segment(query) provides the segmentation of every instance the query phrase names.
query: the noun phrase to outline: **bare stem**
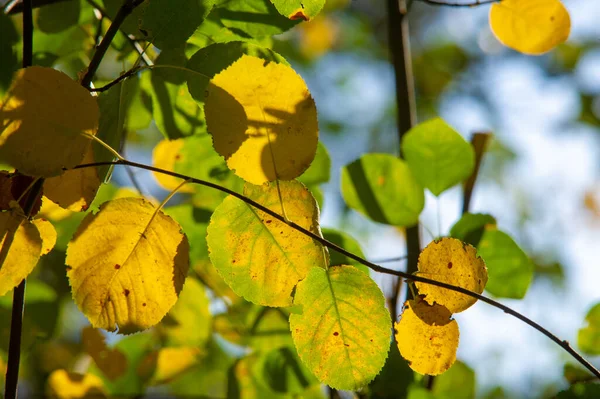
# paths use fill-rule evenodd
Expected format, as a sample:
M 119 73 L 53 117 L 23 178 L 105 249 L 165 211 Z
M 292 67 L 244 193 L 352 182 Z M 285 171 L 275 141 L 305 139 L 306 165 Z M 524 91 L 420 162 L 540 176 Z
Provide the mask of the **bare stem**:
M 556 343 L 593 374 L 600 379 L 600 372 L 588 361 L 570 346 L 569 342 L 561 339 L 537 323 L 518 312 L 488 297 L 461 287 L 400 271 L 392 270 L 378 265 L 348 251 L 297 224 L 292 221 L 286 220 L 284 216 L 245 196 L 232 190 L 214 183 L 174 172 L 126 160 L 118 160 L 110 162 L 99 162 L 79 165 L 72 169 L 110 165 L 126 165 L 151 171 L 175 177 L 186 180 L 190 183 L 198 184 L 215 189 L 228 194 L 288 225 L 292 228 L 333 250 L 368 267 L 374 271 L 399 277 L 412 282 L 420 282 L 463 294 L 479 300 L 499 309 L 513 316 L 542 333 Z

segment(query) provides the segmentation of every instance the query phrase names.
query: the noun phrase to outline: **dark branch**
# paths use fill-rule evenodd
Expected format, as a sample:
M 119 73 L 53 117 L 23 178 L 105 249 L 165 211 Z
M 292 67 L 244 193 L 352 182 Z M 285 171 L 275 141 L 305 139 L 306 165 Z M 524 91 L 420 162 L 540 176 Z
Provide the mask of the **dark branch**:
M 463 197 L 462 214 L 469 212 L 470 205 L 475 184 L 479 171 L 483 155 L 485 151 L 488 142 L 491 137 L 491 133 L 475 133 L 471 140 L 471 145 L 473 146 L 475 153 L 475 166 L 473 172 L 469 178 L 468 178 L 463 187 Z
M 556 343 L 597 377 L 600 378 L 600 372 L 590 363 L 571 347 L 567 340 L 562 340 L 537 323 L 516 311 L 492 299 L 461 287 L 434 280 L 400 271 L 392 270 L 370 262 L 346 250 L 316 234 L 291 221 L 287 221 L 283 216 L 245 196 L 227 188 L 214 183 L 147 165 L 125 160 L 119 160 L 110 162 L 99 162 L 79 165 L 73 169 L 111 165 L 126 165 L 163 174 L 186 180 L 191 183 L 197 184 L 212 188 L 228 194 L 288 225 L 292 228 L 333 250 L 364 265 L 377 272 L 397 276 L 413 282 L 419 282 L 435 286 L 463 294 L 479 300 L 497 308 L 517 318 L 542 333 Z

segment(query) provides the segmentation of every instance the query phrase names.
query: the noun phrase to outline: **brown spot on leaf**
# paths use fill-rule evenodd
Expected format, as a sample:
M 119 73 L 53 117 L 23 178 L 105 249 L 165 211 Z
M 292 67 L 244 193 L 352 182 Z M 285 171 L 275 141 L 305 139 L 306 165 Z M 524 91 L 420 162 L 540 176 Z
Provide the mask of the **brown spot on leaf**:
M 272 222 L 272 220 L 266 220 L 266 221 L 264 222 L 268 224 Z
M 448 262 L 448 266 L 447 264 L 448 269 L 451 269 L 453 266 L 452 262 Z
M 117 270 L 119 270 L 121 266 L 119 264 L 115 264 L 114 268 Z
M 343 344 L 347 347 L 351 346 L 348 344 L 347 344 Z
M 68 271 L 72 270 L 72 267 L 70 266 L 66 266 L 66 270 Z
M 124 290 L 124 294 L 126 297 L 130 294 L 130 290 L 126 289 Z
M 333 333 L 334 336 L 338 336 L 339 335 L 339 331 L 338 333 L 337 331 Z
M 144 303 L 141 305 L 145 307 L 145 306 L 148 304 Z
M 301 19 L 308 22 L 309 18 L 304 12 L 303 9 L 298 9 L 298 10 L 291 14 L 289 17 L 290 20 L 296 20 Z

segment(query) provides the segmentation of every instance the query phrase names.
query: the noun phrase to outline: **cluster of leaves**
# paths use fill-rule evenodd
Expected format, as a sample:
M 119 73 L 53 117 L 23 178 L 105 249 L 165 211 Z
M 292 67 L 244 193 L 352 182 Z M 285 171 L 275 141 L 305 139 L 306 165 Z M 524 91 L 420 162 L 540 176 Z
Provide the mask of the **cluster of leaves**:
M 329 181 L 330 160 L 325 146 L 318 140 L 317 108 L 305 83 L 282 56 L 271 49 L 272 37 L 318 15 L 325 1 L 243 0 L 147 1 L 126 17 L 110 49 L 132 68 L 95 95 L 63 73 L 49 66 L 81 62 L 70 53 L 89 52 L 94 8 L 107 18 L 118 18 L 120 1 L 104 0 L 101 8 L 77 1 L 43 6 L 37 14 L 38 66 L 17 70 L 0 106 L 0 161 L 8 166 L 0 181 L 2 248 L 0 252 L 0 296 L 13 289 L 52 253 L 62 255 L 73 301 L 93 326 L 82 331 L 82 349 L 95 362 L 83 375 L 73 372 L 73 348 L 46 348 L 49 353 L 69 352 L 48 367 L 47 392 L 64 398 L 96 394 L 137 394 L 147 386 L 161 386 L 173 393 L 265 397 L 296 395 L 322 397 L 319 381 L 337 389 L 364 390 L 376 398 L 387 375 L 398 368 L 399 352 L 417 373 L 436 375 L 448 370 L 457 357 L 458 325 L 451 315 L 465 310 L 476 301 L 471 297 L 421 283 L 415 284 L 416 298 L 406 302 L 395 332 L 398 350 L 390 345 L 392 324 L 383 293 L 357 261 L 327 250 L 321 237 L 360 256 L 360 246 L 344 232 L 319 228 L 320 184 Z M 439 118 L 418 125 L 402 138 L 403 160 L 387 154 L 366 154 L 342 169 L 341 189 L 346 205 L 374 221 L 404 228 L 418 223 L 427 189 L 437 196 L 468 178 L 476 166 L 474 151 L 459 133 Z M 484 288 L 498 297 L 523 298 L 532 279 L 534 266 L 514 241 L 499 229 L 491 215 L 467 214 L 451 230 L 450 237 L 433 242 L 420 254 L 418 275 L 481 294 Z M 526 53 L 543 53 L 568 37 L 568 15 L 557 0 L 550 8 L 534 0 L 522 11 L 521 2 L 507 0 L 492 6 L 489 22 L 502 42 Z M 143 130 L 153 122 L 165 137 L 153 150 L 154 173 L 160 185 L 173 192 L 162 203 L 104 184 L 112 172 L 106 163 L 118 158 L 128 132 Z M 555 22 L 531 37 L 531 21 L 517 29 L 505 30 L 532 10 Z M 54 290 L 43 283 L 28 290 L 27 303 L 47 303 L 57 299 Z M 590 312 L 590 327 L 581 331 L 581 342 L 598 342 L 597 319 Z M 128 335 L 111 349 L 97 328 Z M 151 59 L 140 67 L 141 54 L 133 51 L 128 40 L 149 44 L 142 55 Z M 66 49 L 69 35 L 84 35 L 77 49 Z M 222 341 L 253 350 L 237 357 Z M 16 31 L 11 18 L 1 15 L 2 31 Z M 181 195 L 179 205 L 166 205 L 177 190 Z M 59 32 L 66 40 L 59 46 L 51 40 Z M 211 313 L 210 304 L 220 304 L 227 310 Z M 42 326 L 50 335 L 57 325 Z M 11 49 L 19 38 L 9 34 Z M 129 335 L 152 327 L 152 333 Z

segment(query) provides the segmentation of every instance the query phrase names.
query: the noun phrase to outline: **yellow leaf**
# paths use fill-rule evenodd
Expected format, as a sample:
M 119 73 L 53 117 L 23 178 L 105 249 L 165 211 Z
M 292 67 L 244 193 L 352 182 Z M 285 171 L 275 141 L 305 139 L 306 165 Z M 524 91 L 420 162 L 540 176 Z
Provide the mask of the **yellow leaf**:
M 91 327 L 87 327 L 82 330 L 82 342 L 84 349 L 92 358 L 98 367 L 110 381 L 117 379 L 127 371 L 127 358 L 122 352 L 117 349 L 111 349 L 106 346 L 104 337 L 100 332 L 100 331 Z
M 16 168 L 21 172 L 33 176 L 50 177 L 60 175 L 64 168 L 72 168 L 81 162 L 90 143 L 90 139 L 82 134 L 96 135 L 99 122 L 99 109 L 96 101 L 87 90 L 63 73 L 51 68 L 33 66 L 18 71 L 3 103 L 0 107 L 0 162 L 5 162 Z
M 177 139 L 175 140 L 162 140 L 156 145 L 153 151 L 153 165 L 158 168 L 170 171 L 175 171 L 175 164 L 181 157 L 180 152 L 185 143 L 183 139 Z M 164 174 L 162 173 L 152 172 L 155 178 L 162 187 L 170 191 L 178 187 L 181 183 L 182 179 Z M 194 188 L 189 185 L 185 185 L 179 189 L 179 192 L 186 193 L 194 192 Z
M 63 208 L 77 212 L 86 211 L 94 199 L 101 184 L 96 167 L 90 167 L 66 171 L 60 176 L 49 178 L 44 181 L 43 191 L 45 196 Z M 92 146 L 89 145 L 81 164 L 93 163 L 95 160 Z
M 42 205 L 40 210 L 39 215 L 44 217 L 52 221 L 57 222 L 66 219 L 74 214 L 74 212 L 67 209 L 62 208 L 57 204 L 52 201 L 43 195 L 42 200 Z
M 292 302 L 292 291 L 297 282 L 305 278 L 312 267 L 325 267 L 325 255 L 321 244 L 265 213 L 249 206 L 233 196 L 228 196 L 214 212 L 207 230 L 207 241 L 211 261 L 219 273 L 235 293 L 254 303 L 265 306 L 290 306 Z M 296 181 L 286 182 L 278 183 L 288 219 L 316 234 L 321 235 L 318 223 L 319 213 L 315 200 L 303 184 Z M 276 183 L 258 186 L 247 183 L 244 188 L 245 195 L 268 208 L 280 213 L 281 207 Z
M 206 92 L 205 111 L 208 129 L 213 137 L 214 149 L 226 159 L 228 167 L 246 181 L 257 185 L 277 179 L 290 180 L 300 175 L 308 168 L 316 153 L 318 137 L 318 124 L 315 104 L 302 78 L 289 66 L 268 61 L 252 56 L 244 55 L 229 67 L 214 77 Z
M 160 349 L 156 355 L 156 361 L 154 371 L 151 380 L 151 384 L 155 385 L 167 383 L 197 365 L 202 358 L 204 354 L 200 348 L 194 347 L 169 347 Z
M 491 6 L 489 19 L 491 28 L 498 40 L 508 47 L 526 54 L 538 55 L 551 50 L 568 39 L 570 32 L 570 15 L 560 0 L 504 0 Z
M 0 213 L 0 296 L 2 296 L 15 287 L 24 279 L 28 276 L 36 265 L 41 254 L 42 246 L 42 240 L 36 226 L 21 216 L 19 216 L 12 212 L 6 211 Z
M 444 238 L 431 242 L 421 253 L 418 260 L 418 275 L 442 282 L 461 287 L 480 294 L 482 293 L 488 280 L 487 268 L 482 258 L 477 255 L 476 249 L 472 246 L 454 238 Z M 445 307 L 452 313 L 462 312 L 474 304 L 478 300 L 466 295 L 428 284 L 415 282 L 420 294 L 425 295 L 425 300 L 430 304 L 436 303 Z
M 410 368 L 421 374 L 436 375 L 443 373 L 455 362 L 459 339 L 459 331 L 457 322 L 451 319 L 451 312 L 443 306 L 436 304 L 431 306 L 421 299 L 406 301 L 399 323 L 395 323 L 395 335 L 400 353 L 408 361 Z
M 49 397 L 61 399 L 77 399 L 100 398 L 107 398 L 102 381 L 99 377 L 89 374 L 70 373 L 63 369 L 54 371 L 47 379 L 46 393 Z
M 179 225 L 143 198 L 122 198 L 104 203 L 96 214 L 90 214 L 83 220 L 68 247 L 66 261 L 69 269 L 67 274 L 71 285 L 74 301 L 94 327 L 113 331 L 119 328 L 119 333 L 127 334 L 146 329 L 158 323 L 175 303 L 187 275 L 189 259 L 189 244 Z
M 44 219 L 36 219 L 32 222 L 36 227 L 42 241 L 41 255 L 45 255 L 49 253 L 54 247 L 56 243 L 57 237 L 57 233 L 53 225 L 48 220 Z

